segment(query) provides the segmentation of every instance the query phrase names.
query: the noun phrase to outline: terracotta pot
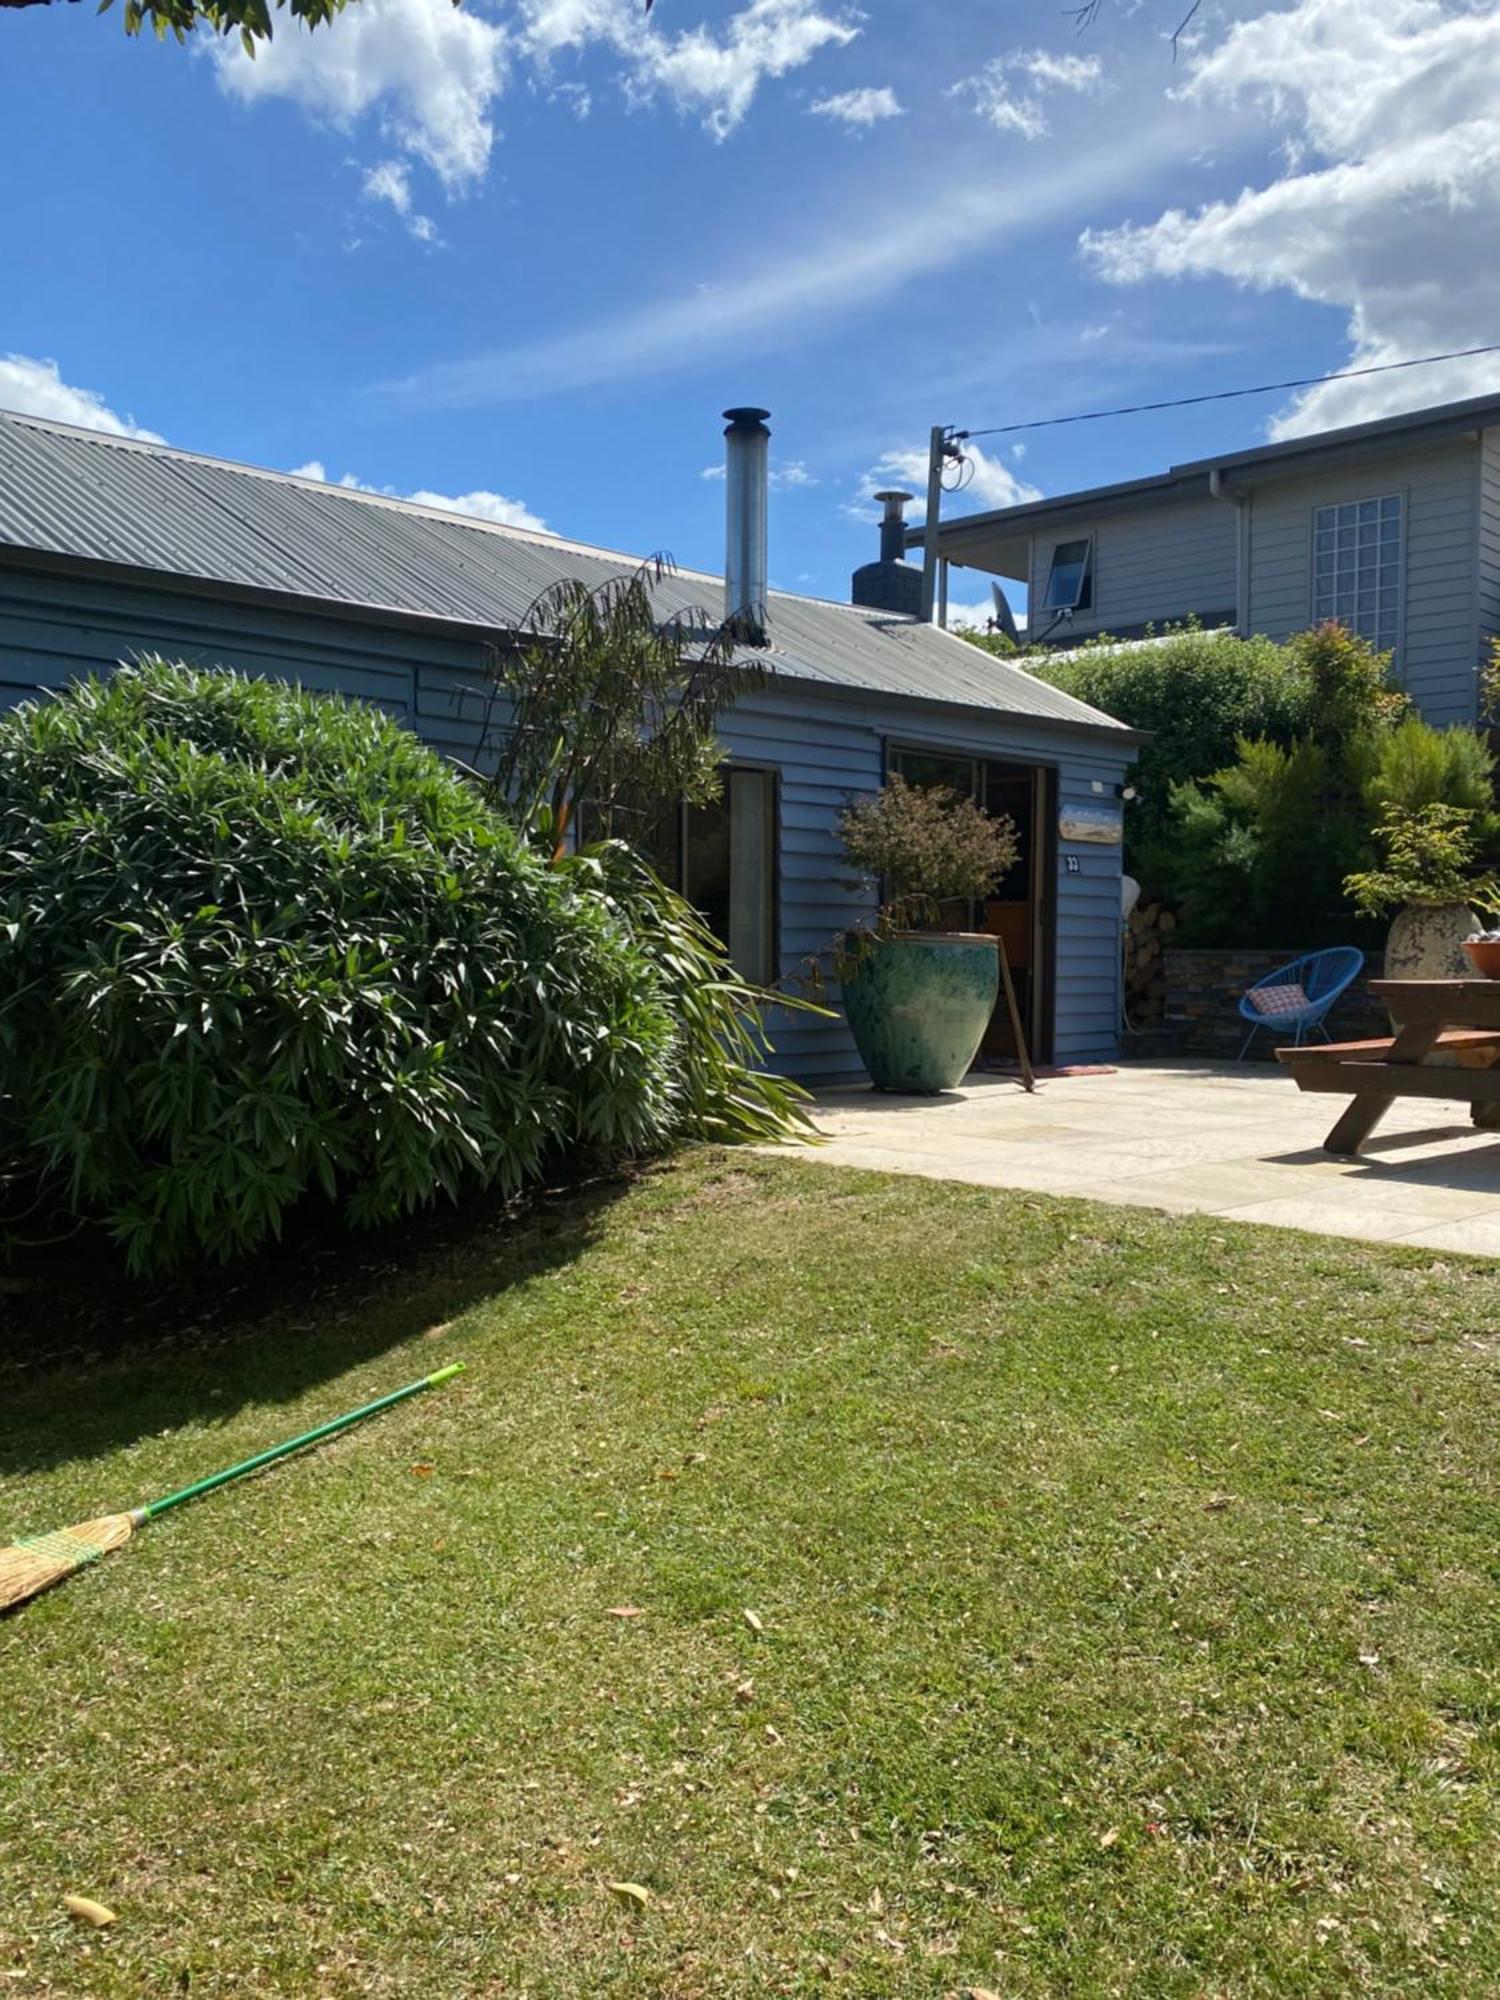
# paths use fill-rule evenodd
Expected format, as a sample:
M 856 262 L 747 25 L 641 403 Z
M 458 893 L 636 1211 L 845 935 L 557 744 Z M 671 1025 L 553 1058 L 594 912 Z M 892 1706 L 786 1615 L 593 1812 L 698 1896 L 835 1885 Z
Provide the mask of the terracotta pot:
M 1500 940 L 1466 940 L 1464 948 L 1474 971 L 1481 977 L 1489 979 L 1500 979 Z
M 841 977 L 842 998 L 852 1034 L 876 1091 L 927 1095 L 950 1089 L 962 1080 L 977 1054 L 997 999 L 1000 963 L 995 938 L 985 934 L 900 932 L 870 943 Z

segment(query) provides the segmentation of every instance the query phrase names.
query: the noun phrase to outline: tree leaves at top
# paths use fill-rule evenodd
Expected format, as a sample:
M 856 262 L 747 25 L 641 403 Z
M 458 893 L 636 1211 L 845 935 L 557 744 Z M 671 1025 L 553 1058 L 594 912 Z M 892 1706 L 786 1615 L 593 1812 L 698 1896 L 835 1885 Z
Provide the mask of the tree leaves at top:
M 258 45 L 273 38 L 273 8 L 264 0 L 125 0 L 123 19 L 126 32 L 136 36 L 148 23 L 159 41 L 171 35 L 180 43 L 201 24 L 222 35 L 238 34 L 247 53 L 253 56 Z M 331 22 L 349 0 L 275 0 L 275 9 L 313 28 Z M 0 8 L 55 4 L 55 0 L 0 0 Z M 114 0 L 101 0 L 98 12 L 106 12 Z

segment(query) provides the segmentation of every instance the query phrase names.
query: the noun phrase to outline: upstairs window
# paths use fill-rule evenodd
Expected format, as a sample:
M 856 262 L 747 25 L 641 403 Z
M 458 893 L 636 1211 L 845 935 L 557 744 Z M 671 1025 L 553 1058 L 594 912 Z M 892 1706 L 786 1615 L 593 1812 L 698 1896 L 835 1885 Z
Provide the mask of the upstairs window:
M 1092 603 L 1092 543 L 1091 536 L 1054 544 L 1043 604 L 1044 611 L 1066 613 L 1090 608 Z
M 1314 529 L 1312 609 L 1314 621 L 1335 620 L 1383 651 L 1393 651 L 1398 644 L 1403 541 L 1403 503 L 1398 495 L 1315 508 L 1313 519 Z

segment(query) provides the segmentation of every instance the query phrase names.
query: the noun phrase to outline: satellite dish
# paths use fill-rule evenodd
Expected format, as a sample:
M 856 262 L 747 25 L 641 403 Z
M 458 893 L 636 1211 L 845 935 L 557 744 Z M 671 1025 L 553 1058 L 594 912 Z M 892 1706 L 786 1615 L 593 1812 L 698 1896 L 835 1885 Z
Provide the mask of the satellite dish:
M 1004 591 L 999 583 L 992 581 L 991 586 L 994 609 L 993 626 L 1013 642 L 1019 644 L 1020 640 L 1018 628 Z
M 1121 886 L 1122 920 L 1128 920 L 1138 901 L 1141 893 L 1141 887 L 1138 881 L 1128 875 L 1121 874 Z

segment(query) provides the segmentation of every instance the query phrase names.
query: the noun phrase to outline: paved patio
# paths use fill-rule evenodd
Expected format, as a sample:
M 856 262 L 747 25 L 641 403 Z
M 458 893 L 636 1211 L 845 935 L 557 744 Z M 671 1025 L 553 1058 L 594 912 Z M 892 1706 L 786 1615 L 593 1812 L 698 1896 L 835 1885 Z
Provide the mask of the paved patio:
M 976 1075 L 955 1092 L 927 1099 L 876 1095 L 865 1088 L 827 1091 L 818 1098 L 817 1123 L 830 1143 L 806 1155 L 815 1160 L 973 1183 L 1046 1192 L 1442 1250 L 1500 1256 L 1500 1135 L 1474 1131 L 1463 1106 L 1398 1099 L 1358 1159 L 1340 1161 L 1323 1152 L 1322 1141 L 1345 1099 L 1300 1092 L 1285 1073 L 1266 1067 L 1184 1061 L 1125 1064 L 1113 1072 L 1042 1079 L 1030 1097 L 1010 1078 Z

